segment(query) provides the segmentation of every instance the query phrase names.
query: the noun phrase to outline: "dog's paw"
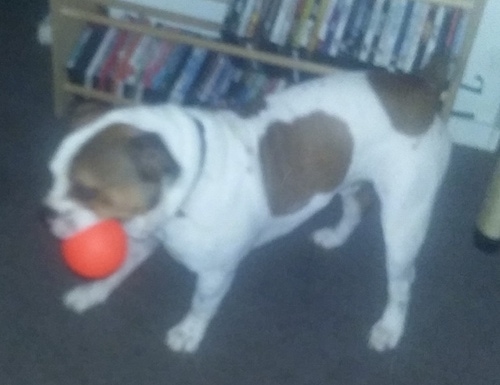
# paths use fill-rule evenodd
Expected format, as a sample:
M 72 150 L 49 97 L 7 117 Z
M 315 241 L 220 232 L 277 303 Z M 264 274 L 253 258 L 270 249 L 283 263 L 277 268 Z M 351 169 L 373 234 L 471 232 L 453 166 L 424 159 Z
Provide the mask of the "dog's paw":
M 369 340 L 369 347 L 375 351 L 382 352 L 394 349 L 398 344 L 401 337 L 404 329 L 402 324 L 392 322 L 388 322 L 384 319 L 380 319 L 377 323 L 374 324 L 371 330 Z
M 99 281 L 87 284 L 77 286 L 66 293 L 63 298 L 64 305 L 71 310 L 78 313 L 82 313 L 91 308 L 105 302 L 109 296 L 109 291 L 104 288 Z
M 346 236 L 341 236 L 335 228 L 326 227 L 321 229 L 317 230 L 312 233 L 312 240 L 316 245 L 325 249 L 332 249 L 341 246 L 345 241 Z
M 186 318 L 167 332 L 166 341 L 167 346 L 172 350 L 178 352 L 192 353 L 197 350 L 204 336 L 207 324 L 195 317 L 188 315 Z

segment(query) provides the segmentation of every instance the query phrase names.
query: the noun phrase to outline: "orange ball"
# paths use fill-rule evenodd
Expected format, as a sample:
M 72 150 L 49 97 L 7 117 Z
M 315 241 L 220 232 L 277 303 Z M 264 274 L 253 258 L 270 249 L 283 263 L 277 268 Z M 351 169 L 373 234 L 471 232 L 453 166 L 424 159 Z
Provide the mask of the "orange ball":
M 62 242 L 62 253 L 64 261 L 72 271 L 81 276 L 86 278 L 93 279 L 103 278 L 114 272 L 121 266 L 125 259 L 127 251 L 127 236 L 120 222 L 111 219 L 102 221 L 73 235 Z

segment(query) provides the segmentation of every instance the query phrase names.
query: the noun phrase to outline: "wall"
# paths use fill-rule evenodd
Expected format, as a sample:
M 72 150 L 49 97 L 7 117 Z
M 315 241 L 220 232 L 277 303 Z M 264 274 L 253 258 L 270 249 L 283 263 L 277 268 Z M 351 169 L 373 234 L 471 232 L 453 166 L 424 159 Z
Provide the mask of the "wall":
M 223 19 L 226 12 L 228 1 L 206 0 L 126 0 L 132 3 L 136 3 L 141 5 L 170 11 L 207 20 L 220 23 Z

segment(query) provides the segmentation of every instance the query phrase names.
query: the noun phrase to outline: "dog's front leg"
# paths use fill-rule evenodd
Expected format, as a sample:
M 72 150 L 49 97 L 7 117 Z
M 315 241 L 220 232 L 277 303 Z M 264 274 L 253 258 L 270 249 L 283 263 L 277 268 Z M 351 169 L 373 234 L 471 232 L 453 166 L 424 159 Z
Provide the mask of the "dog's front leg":
M 119 270 L 110 276 L 104 279 L 79 285 L 68 291 L 64 296 L 63 300 L 66 307 L 78 313 L 81 313 L 97 305 L 104 303 L 115 289 L 134 271 L 148 258 L 154 249 L 156 244 L 153 240 L 129 240 L 129 250 L 124 264 Z
M 166 339 L 166 344 L 174 351 L 190 353 L 196 351 L 204 336 L 206 330 L 217 309 L 228 290 L 234 277 L 234 269 L 222 269 L 203 272 L 198 273 L 197 281 L 194 295 L 192 301 L 190 310 L 181 322 L 168 331 Z

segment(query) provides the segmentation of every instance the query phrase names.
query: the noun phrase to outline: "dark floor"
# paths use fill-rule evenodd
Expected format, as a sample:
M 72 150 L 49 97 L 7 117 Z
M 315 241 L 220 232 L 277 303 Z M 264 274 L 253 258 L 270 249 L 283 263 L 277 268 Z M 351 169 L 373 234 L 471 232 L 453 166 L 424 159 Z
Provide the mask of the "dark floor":
M 199 353 L 187 357 L 169 352 L 163 344 L 164 331 L 178 320 L 186 309 L 192 287 L 192 277 L 160 252 L 112 296 L 108 304 L 78 316 L 66 310 L 61 303 L 62 293 L 78 281 L 61 264 L 56 244 L 37 220 L 36 211 L 40 199 L 50 181 L 46 169 L 47 158 L 63 132 L 52 115 L 49 52 L 35 43 L 35 26 L 45 7 L 43 2 L 9 0 L 0 13 L 0 109 L 0 385 L 73 385 L 240 384 L 344 384 L 437 384 L 492 385 L 500 380 L 500 260 L 497 255 L 485 255 L 474 249 L 471 238 L 474 219 L 495 160 L 494 156 L 462 148 L 455 148 L 450 170 L 438 202 L 427 243 L 422 254 L 406 333 L 399 348 L 390 354 L 376 354 L 365 348 L 368 329 L 381 313 L 384 301 L 383 246 L 375 208 L 347 245 L 332 253 L 320 252 L 307 241 L 307 229 L 255 253 L 241 266 L 239 277 L 208 332 Z M 313 221 L 312 226 L 319 226 L 328 212 Z

